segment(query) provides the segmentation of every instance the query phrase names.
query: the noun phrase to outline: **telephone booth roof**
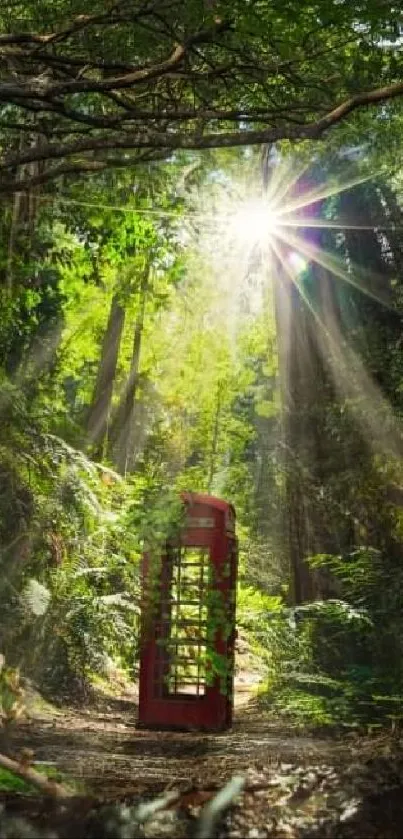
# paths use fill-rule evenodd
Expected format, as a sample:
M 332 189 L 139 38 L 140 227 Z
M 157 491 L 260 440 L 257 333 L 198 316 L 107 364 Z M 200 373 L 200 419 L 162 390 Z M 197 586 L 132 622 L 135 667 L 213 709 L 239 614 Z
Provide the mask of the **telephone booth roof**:
M 235 517 L 235 507 L 230 503 L 212 496 L 190 492 L 182 492 L 181 497 L 185 503 L 192 504 L 203 504 L 224 512 L 230 508 Z

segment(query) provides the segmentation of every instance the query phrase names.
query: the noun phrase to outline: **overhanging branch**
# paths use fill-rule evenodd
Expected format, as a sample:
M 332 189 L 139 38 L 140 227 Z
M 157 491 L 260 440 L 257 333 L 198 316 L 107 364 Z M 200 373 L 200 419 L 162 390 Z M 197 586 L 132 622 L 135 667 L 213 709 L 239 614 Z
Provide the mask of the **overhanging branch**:
M 317 139 L 332 126 L 342 121 L 355 110 L 361 107 L 390 100 L 403 94 L 403 81 L 396 84 L 361 93 L 341 103 L 319 119 L 310 123 L 289 125 L 251 130 L 240 129 L 229 132 L 213 132 L 199 135 L 195 132 L 182 132 L 176 131 L 161 133 L 152 129 L 134 132 L 129 135 L 111 134 L 99 137 L 91 137 L 64 143 L 46 143 L 37 146 L 26 152 L 10 156 L 0 163 L 0 172 L 8 171 L 29 163 L 69 158 L 78 154 L 82 155 L 123 150 L 198 150 L 216 148 L 225 148 L 272 143 L 283 139 L 296 140 Z M 49 170 L 49 180 L 56 176 Z M 126 165 L 131 165 L 133 161 L 129 160 Z
M 100 160 L 85 160 L 66 162 L 49 167 L 38 173 L 22 178 L 17 182 L 13 179 L 0 181 L 0 193 L 10 194 L 29 191 L 34 188 L 51 182 L 63 176 L 73 176 L 97 174 L 108 169 L 126 168 L 130 165 L 135 166 L 167 159 L 171 150 L 159 151 L 150 150 L 141 152 L 129 160 L 117 157 Z
M 316 122 L 314 126 L 315 130 L 311 137 L 319 136 L 333 125 L 344 119 L 351 113 L 361 107 L 386 101 L 396 98 L 403 95 L 403 81 L 397 83 L 370 91 L 360 93 L 354 96 L 340 104 L 327 114 Z
M 221 33 L 229 29 L 231 24 L 227 21 L 218 21 L 214 27 L 201 30 L 186 39 L 184 43 L 177 43 L 169 57 L 163 61 L 147 66 L 138 67 L 132 71 L 119 76 L 108 77 L 100 80 L 90 78 L 76 79 L 51 83 L 45 78 L 38 78 L 30 83 L 8 82 L 0 83 L 0 100 L 6 101 L 12 97 L 21 100 L 35 98 L 46 100 L 79 93 L 101 93 L 130 88 L 139 84 L 143 84 L 162 76 L 180 64 L 185 57 L 189 49 L 195 45 L 212 41 Z
M 0 192 L 10 192 L 56 180 L 59 175 L 101 171 L 106 167 L 135 165 L 140 159 L 161 158 L 177 150 L 196 150 L 266 144 L 285 139 L 293 141 L 315 139 L 359 109 L 403 95 L 403 81 L 397 81 L 396 65 L 376 43 L 364 13 L 360 31 L 356 24 L 361 18 L 342 3 L 337 18 L 320 12 L 318 0 L 301 11 L 296 3 L 294 24 L 271 11 L 271 4 L 242 4 L 241 0 L 222 0 L 219 5 L 223 20 L 215 15 L 214 4 L 195 0 L 190 12 L 184 0 L 109 0 L 99 12 L 68 19 L 61 9 L 53 31 L 0 33 L 0 146 Z M 379 24 L 380 39 L 390 23 L 389 16 Z M 352 78 L 358 93 L 350 98 Z M 17 151 L 16 132 L 20 132 L 22 140 Z M 360 49 L 367 37 L 367 51 Z

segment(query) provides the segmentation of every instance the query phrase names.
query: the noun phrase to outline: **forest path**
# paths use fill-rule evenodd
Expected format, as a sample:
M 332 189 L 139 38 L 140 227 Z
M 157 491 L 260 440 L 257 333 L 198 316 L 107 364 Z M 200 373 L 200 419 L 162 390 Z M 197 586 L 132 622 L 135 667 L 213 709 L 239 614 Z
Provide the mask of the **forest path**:
M 67 776 L 84 783 L 87 793 L 103 802 L 123 801 L 129 803 L 152 798 L 168 790 L 179 791 L 178 803 L 169 813 L 170 821 L 151 822 L 149 836 L 192 837 L 192 825 L 202 806 L 233 776 L 240 774 L 246 778 L 245 789 L 236 805 L 221 826 L 219 836 L 228 839 L 245 836 L 249 839 L 304 839 L 310 838 L 348 839 L 401 839 L 403 819 L 403 755 L 399 743 L 386 738 L 333 737 L 301 735 L 272 719 L 253 695 L 254 679 L 244 676 L 237 680 L 234 727 L 222 734 L 147 731 L 136 729 L 136 689 L 119 698 L 102 697 L 94 706 L 40 713 L 28 723 L 17 725 L 10 743 L 13 752 L 24 746 L 34 749 L 36 761 L 53 765 Z M 71 836 L 78 835 L 75 827 Z
M 81 708 L 65 708 L 54 713 L 37 714 L 29 723 L 20 724 L 14 731 L 10 739 L 10 745 L 14 753 L 24 746 L 31 748 L 38 763 L 48 763 L 67 775 L 83 783 L 88 790 L 104 798 L 125 797 L 135 793 L 157 793 L 169 786 L 181 789 L 221 786 L 235 774 L 243 774 L 281 761 L 318 759 L 325 754 L 337 754 L 341 745 L 328 738 L 322 740 L 307 736 L 297 736 L 275 722 L 270 722 L 251 692 L 252 685 L 243 685 L 236 693 L 234 726 L 228 731 L 220 734 L 196 732 L 151 731 L 136 728 L 137 706 L 135 689 L 120 699 L 108 697 L 99 698 L 95 705 Z
M 105 799 L 140 794 L 157 793 L 171 785 L 177 789 L 202 788 L 207 784 L 212 788 L 221 786 L 235 774 L 245 774 L 282 761 L 318 759 L 339 750 L 340 746 L 330 738 L 320 739 L 308 736 L 297 736 L 283 724 L 270 719 L 256 696 L 256 689 L 263 676 L 247 649 L 238 656 L 234 688 L 234 723 L 231 729 L 222 733 L 158 731 L 137 729 L 138 685 L 124 685 L 119 698 L 98 692 L 94 701 L 86 706 L 58 708 L 32 705 L 30 722 L 18 724 L 11 736 L 8 749 L 16 754 L 21 747 L 31 748 L 38 763 L 46 763 L 83 784 L 87 790 Z

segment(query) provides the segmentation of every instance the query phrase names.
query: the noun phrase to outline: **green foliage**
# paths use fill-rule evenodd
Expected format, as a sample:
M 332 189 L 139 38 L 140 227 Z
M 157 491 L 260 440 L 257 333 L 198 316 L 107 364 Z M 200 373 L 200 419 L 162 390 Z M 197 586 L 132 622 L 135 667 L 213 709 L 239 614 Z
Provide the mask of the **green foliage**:
M 402 650 L 400 629 L 402 617 L 403 578 L 400 567 L 396 565 L 393 557 L 388 557 L 373 549 L 361 548 L 344 556 L 312 557 L 312 566 L 329 568 L 334 576 L 341 581 L 344 596 L 349 598 L 351 609 L 366 617 L 356 637 L 349 631 L 346 636 L 332 628 L 331 621 L 317 628 L 317 636 L 313 640 L 322 664 L 337 673 L 349 670 L 352 683 L 360 683 L 368 695 L 379 693 L 401 694 L 403 690 Z M 392 585 L 385 585 L 385 580 L 394 580 Z
M 0 793 L 29 793 L 31 789 L 30 785 L 6 769 L 0 768 Z
M 23 693 L 20 683 L 19 672 L 14 668 L 6 666 L 4 654 L 0 654 L 0 729 L 24 715 L 25 709 L 23 699 Z
M 237 596 L 237 622 L 239 626 L 257 633 L 261 632 L 267 625 L 268 616 L 274 618 L 282 613 L 283 609 L 283 604 L 282 599 L 278 596 L 269 595 L 256 588 L 240 583 L 238 587 Z
M 345 2 L 326 2 L 248 3 L 226 0 L 161 3 L 157 11 L 128 0 L 123 9 L 103 10 L 98 1 L 88 3 L 85 21 L 78 3 L 25 0 L 16 7 L 6 5 L 0 17 L 0 31 L 14 63 L 4 68 L 4 117 L 1 128 L 4 192 L 24 183 L 24 188 L 82 172 L 107 179 L 104 170 L 158 160 L 182 149 L 196 149 L 317 137 L 344 114 L 335 107 L 347 100 L 346 116 L 354 107 L 349 98 L 378 87 L 384 92 L 373 98 L 388 101 L 387 86 L 400 82 L 399 50 L 401 31 L 400 9 L 367 0 L 354 7 Z M 93 227 L 102 225 L 99 212 L 93 210 Z M 384 112 L 371 126 L 382 131 Z
M 401 615 L 389 614 L 384 591 L 373 565 L 374 556 L 369 552 L 360 551 L 357 562 L 357 579 L 351 566 L 357 557 L 313 557 L 312 564 L 321 568 L 327 563 L 337 570 L 343 579 L 351 601 L 339 600 L 316 601 L 290 609 L 285 606 L 255 622 L 255 632 L 267 670 L 267 677 L 264 688 L 273 712 L 303 725 L 343 725 L 352 726 L 399 722 L 402 708 L 402 683 L 401 650 L 396 630 Z M 365 566 L 366 570 L 364 577 L 359 576 Z
M 31 437 L 25 437 L 25 450 L 10 465 L 3 459 L 2 466 L 6 480 L 12 481 L 12 504 L 25 493 L 27 497 L 20 520 L 15 521 L 16 533 L 2 553 L 3 593 L 2 633 L 5 652 L 39 680 L 61 688 L 74 675 L 84 684 L 89 672 L 105 668 L 108 655 L 132 672 L 134 665 L 139 618 L 139 559 L 141 548 L 138 533 L 126 528 L 129 511 L 142 492 L 142 487 L 126 487 L 115 473 L 105 467 L 100 467 L 55 436 L 41 433 L 37 428 Z M 9 499 L 4 498 L 2 512 L 6 512 Z M 9 534 L 11 526 L 2 518 Z
M 37 787 L 17 776 L 7 769 L 0 767 L 0 793 L 18 793 L 26 795 L 31 795 L 38 796 L 40 793 Z M 35 763 L 35 771 L 46 776 L 47 779 L 55 781 L 57 783 L 63 783 L 65 777 L 57 769 L 46 764 L 41 764 Z
M 258 638 L 267 669 L 267 679 L 262 689 L 267 697 L 273 713 L 285 717 L 299 725 L 353 725 L 368 719 L 371 713 L 370 702 L 363 708 L 361 703 L 365 677 L 363 672 L 351 665 L 353 643 L 356 647 L 364 644 L 371 625 L 365 612 L 354 609 L 344 601 L 318 601 L 303 607 L 290 610 L 284 606 L 277 613 L 266 617 L 266 625 L 261 628 Z

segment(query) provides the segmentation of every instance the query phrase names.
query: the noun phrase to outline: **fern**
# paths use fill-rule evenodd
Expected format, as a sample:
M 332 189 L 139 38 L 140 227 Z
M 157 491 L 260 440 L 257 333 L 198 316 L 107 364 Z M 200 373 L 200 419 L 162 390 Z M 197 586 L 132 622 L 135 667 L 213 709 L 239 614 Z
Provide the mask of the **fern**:
M 49 589 L 34 578 L 30 578 L 27 582 L 19 597 L 24 608 L 37 617 L 44 615 L 49 607 L 51 597 L 51 593 Z

